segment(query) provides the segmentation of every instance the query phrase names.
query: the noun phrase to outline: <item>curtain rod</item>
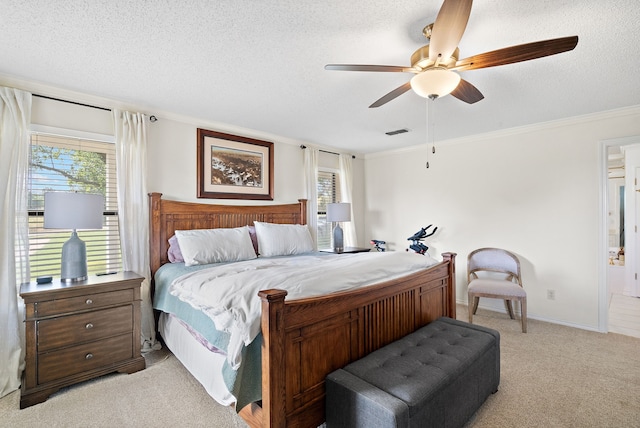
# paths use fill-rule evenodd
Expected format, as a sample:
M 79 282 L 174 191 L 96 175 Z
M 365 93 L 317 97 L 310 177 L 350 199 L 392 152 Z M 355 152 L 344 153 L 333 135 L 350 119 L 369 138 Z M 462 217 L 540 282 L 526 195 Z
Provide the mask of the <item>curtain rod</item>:
M 32 96 L 38 97 L 51 100 L 67 103 L 82 106 L 101 110 L 108 111 L 113 111 L 109 108 L 101 107 L 82 103 L 71 101 L 53 97 L 37 94 L 32 94 Z
M 340 153 L 328 151 L 326 150 L 319 149 L 319 152 L 322 152 L 339 156 L 340 154 Z M 308 147 L 304 145 L 300 145 L 300 148 L 304 150 L 305 149 Z M 356 157 L 355 155 L 351 155 L 352 159 L 355 159 Z

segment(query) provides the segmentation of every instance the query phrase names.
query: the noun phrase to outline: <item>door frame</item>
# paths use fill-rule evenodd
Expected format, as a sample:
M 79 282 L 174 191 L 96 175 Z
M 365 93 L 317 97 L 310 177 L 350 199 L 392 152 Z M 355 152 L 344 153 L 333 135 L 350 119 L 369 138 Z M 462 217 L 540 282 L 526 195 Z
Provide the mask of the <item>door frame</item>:
M 608 278 L 608 187 L 608 150 L 610 147 L 640 144 L 640 135 L 604 140 L 599 141 L 599 163 L 600 167 L 599 194 L 599 217 L 598 258 L 599 304 L 598 317 L 598 327 L 600 332 L 608 332 L 608 322 L 609 314 L 608 305 L 609 301 Z

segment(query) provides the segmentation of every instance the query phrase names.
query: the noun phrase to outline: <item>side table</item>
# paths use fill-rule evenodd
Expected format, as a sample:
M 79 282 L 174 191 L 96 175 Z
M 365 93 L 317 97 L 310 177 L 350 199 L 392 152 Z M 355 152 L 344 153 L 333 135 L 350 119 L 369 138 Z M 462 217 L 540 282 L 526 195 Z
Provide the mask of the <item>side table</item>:
M 369 252 L 371 248 L 351 247 L 346 247 L 341 251 L 336 251 L 333 249 L 322 249 L 318 251 L 325 252 L 339 254 L 354 253 Z
M 20 293 L 25 303 L 26 351 L 26 363 L 23 378 L 20 405 L 21 409 L 44 401 L 53 393 L 64 387 L 112 372 L 132 373 L 145 368 L 145 361 L 141 354 L 141 318 L 140 305 L 141 299 L 140 286 L 144 278 L 133 272 L 121 272 L 116 274 L 101 276 L 91 275 L 87 280 L 71 283 L 62 283 L 59 279 L 47 284 L 28 283 L 21 286 Z

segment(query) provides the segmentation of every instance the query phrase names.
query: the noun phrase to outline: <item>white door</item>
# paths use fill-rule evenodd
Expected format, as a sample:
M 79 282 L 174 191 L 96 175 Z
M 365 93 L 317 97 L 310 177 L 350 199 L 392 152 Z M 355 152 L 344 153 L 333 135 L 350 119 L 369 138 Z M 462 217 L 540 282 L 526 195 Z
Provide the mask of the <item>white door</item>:
M 632 217 L 633 221 L 632 227 L 626 231 L 626 235 L 627 239 L 633 239 L 633 243 L 630 247 L 631 252 L 626 259 L 629 264 L 628 271 L 627 282 L 624 293 L 631 296 L 640 297 L 639 275 L 638 272 L 640 265 L 640 235 L 639 231 L 640 225 L 640 167 L 635 167 L 633 192 L 634 208 L 634 212 Z

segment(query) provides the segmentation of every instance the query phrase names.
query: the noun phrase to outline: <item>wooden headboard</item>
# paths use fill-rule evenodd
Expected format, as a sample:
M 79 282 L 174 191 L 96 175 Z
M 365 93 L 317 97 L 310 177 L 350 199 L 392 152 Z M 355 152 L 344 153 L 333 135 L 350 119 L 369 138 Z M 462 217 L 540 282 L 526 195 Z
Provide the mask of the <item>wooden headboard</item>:
M 149 193 L 149 206 L 150 214 L 149 218 L 150 264 L 152 279 L 159 267 L 169 262 L 167 254 L 169 245 L 168 241 L 176 230 L 202 229 L 239 227 L 247 225 L 253 225 L 253 220 L 265 222 L 283 224 L 306 224 L 306 199 L 300 199 L 298 203 L 271 205 L 246 205 L 242 206 L 193 203 L 167 200 L 162 200 L 162 193 Z

